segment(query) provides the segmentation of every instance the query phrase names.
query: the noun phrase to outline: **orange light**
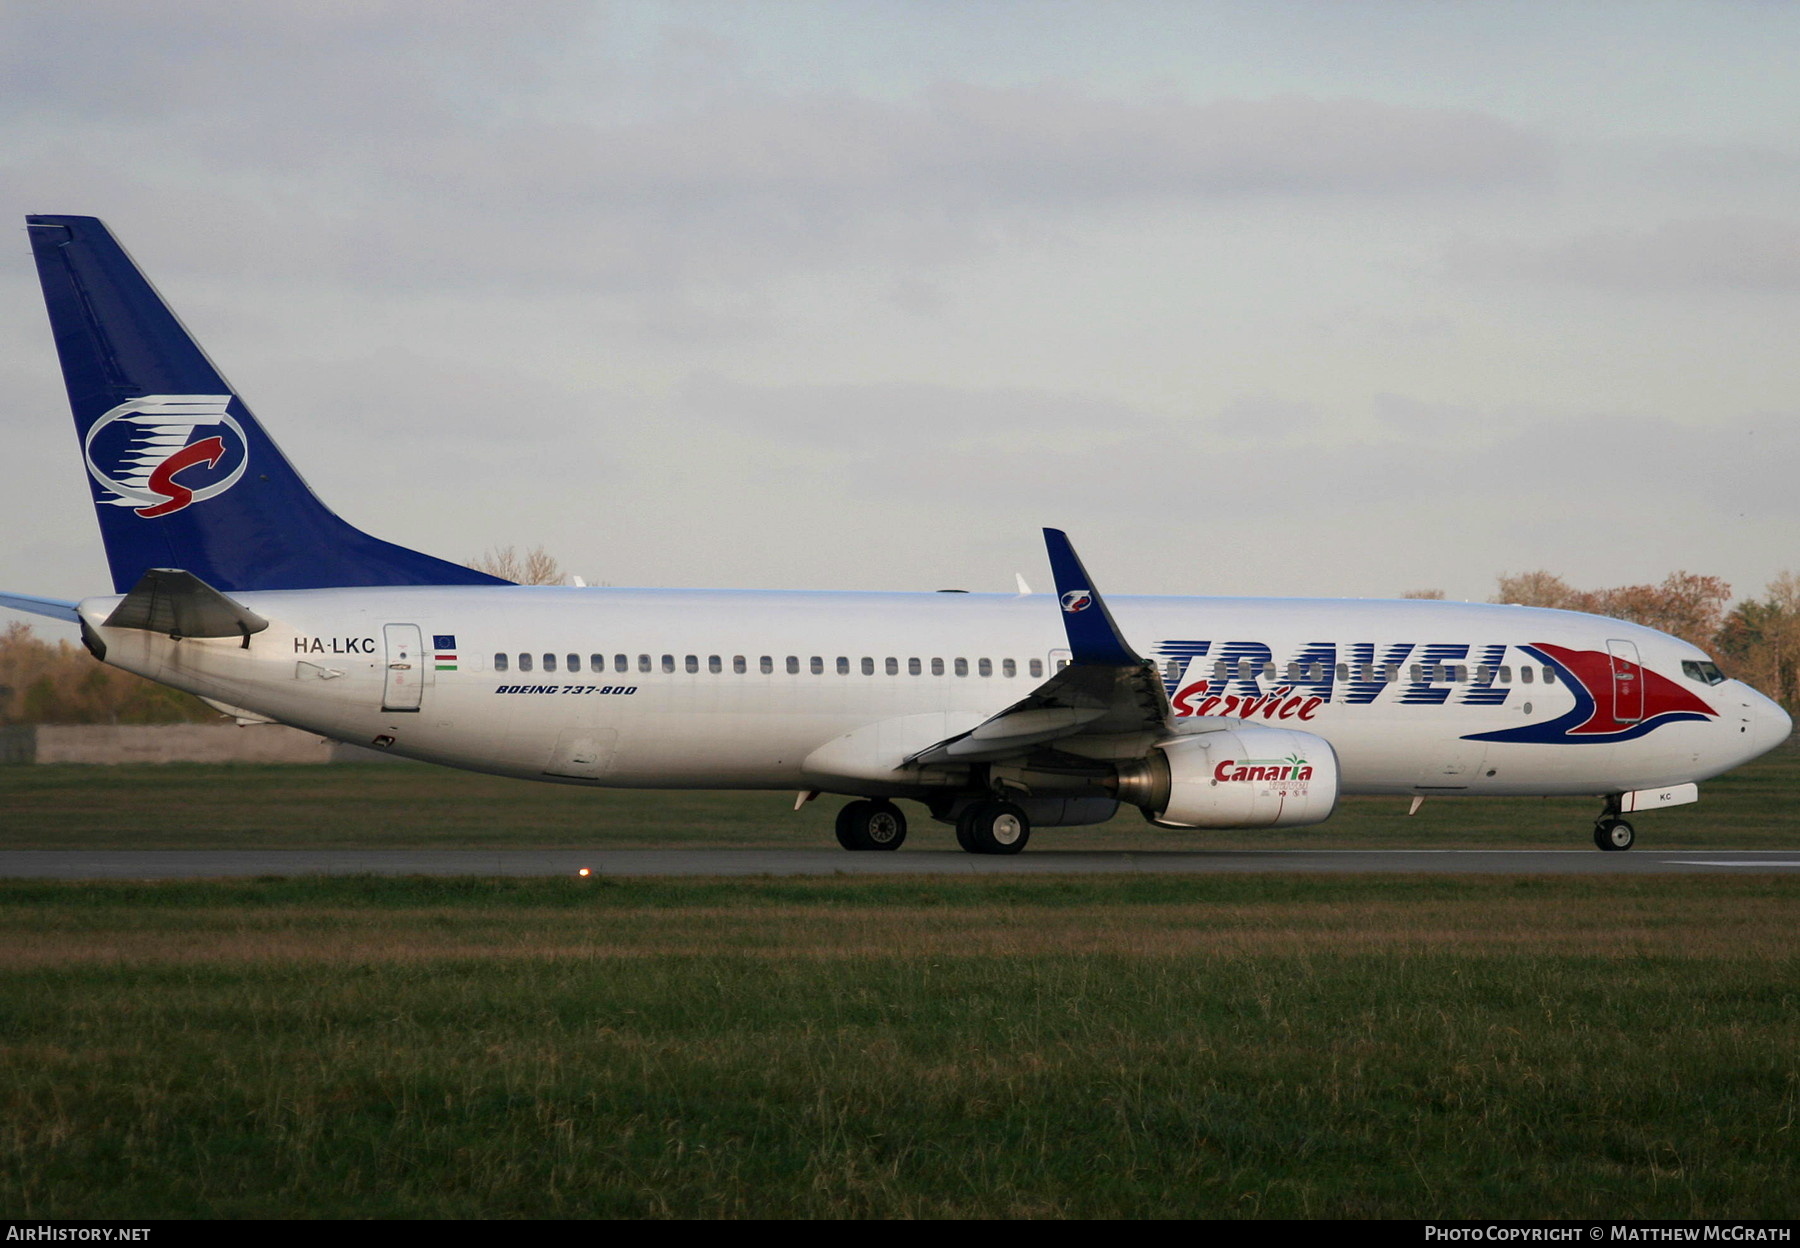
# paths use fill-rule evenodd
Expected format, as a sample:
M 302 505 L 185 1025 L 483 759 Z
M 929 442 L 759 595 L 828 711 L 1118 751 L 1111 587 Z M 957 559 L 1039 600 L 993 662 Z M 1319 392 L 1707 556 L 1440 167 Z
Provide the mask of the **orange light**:
M 584 877 L 584 878 L 590 875 L 590 870 L 584 866 L 578 871 L 579 876 Z

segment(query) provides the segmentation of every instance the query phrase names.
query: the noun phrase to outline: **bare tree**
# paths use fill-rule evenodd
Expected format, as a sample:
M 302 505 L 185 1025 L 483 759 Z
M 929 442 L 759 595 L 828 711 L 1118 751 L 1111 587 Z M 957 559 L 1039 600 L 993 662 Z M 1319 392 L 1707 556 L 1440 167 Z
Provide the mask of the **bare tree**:
M 1415 589 L 1406 591 L 1401 594 L 1402 599 L 1427 600 L 1445 600 L 1445 591 L 1438 589 Z
M 544 585 L 565 583 L 565 575 L 558 562 L 541 544 L 521 556 L 513 545 L 502 548 L 490 548 L 477 559 L 469 561 L 465 566 L 523 585 Z
M 1557 609 L 1582 610 L 1589 609 L 1582 604 L 1584 596 L 1549 571 L 1540 570 L 1521 574 L 1502 574 L 1498 579 L 1498 591 L 1492 602 Z

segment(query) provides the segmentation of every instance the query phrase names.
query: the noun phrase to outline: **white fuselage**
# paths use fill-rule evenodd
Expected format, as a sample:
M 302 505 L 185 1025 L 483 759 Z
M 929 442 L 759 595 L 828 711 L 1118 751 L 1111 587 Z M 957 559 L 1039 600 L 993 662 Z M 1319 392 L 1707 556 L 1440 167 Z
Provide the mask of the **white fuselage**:
M 921 745 L 965 730 L 1027 695 L 1054 669 L 1065 641 L 1054 599 L 1043 595 L 677 591 L 502 586 L 241 592 L 234 597 L 272 623 L 250 639 L 182 639 L 102 625 L 118 598 L 90 598 L 80 608 L 113 664 L 224 704 L 337 739 L 452 766 L 526 778 L 621 787 L 859 789 L 809 772 L 805 761 L 825 744 L 881 721 L 906 721 Z M 1517 607 L 1420 601 L 1133 598 L 1109 600 L 1122 634 L 1163 672 L 1178 715 L 1241 717 L 1322 736 L 1338 753 L 1344 793 L 1610 794 L 1707 779 L 1773 747 L 1792 726 L 1778 706 L 1735 680 L 1709 684 L 1682 669 L 1705 655 L 1669 635 L 1602 617 Z M 1543 646 L 1557 653 L 1633 655 L 1643 680 L 1705 706 L 1682 717 L 1646 715 L 1597 735 L 1553 731 L 1556 741 L 1473 740 L 1469 737 L 1557 723 L 1579 711 L 1583 691 L 1553 671 L 1547 684 Z

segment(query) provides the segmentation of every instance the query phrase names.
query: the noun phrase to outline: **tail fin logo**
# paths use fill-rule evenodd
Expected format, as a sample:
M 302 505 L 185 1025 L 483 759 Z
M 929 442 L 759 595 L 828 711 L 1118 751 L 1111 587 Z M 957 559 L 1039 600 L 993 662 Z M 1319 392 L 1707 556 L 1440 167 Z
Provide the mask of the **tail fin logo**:
M 248 462 L 248 445 L 243 429 L 227 411 L 230 395 L 153 395 L 130 400 L 104 413 L 89 429 L 83 442 L 87 469 L 104 490 L 99 503 L 133 508 L 140 517 L 151 519 L 169 515 L 226 492 L 242 477 Z
M 1061 597 L 1062 608 L 1065 613 L 1074 614 L 1086 609 L 1092 605 L 1093 601 L 1092 593 L 1085 589 L 1067 591 Z

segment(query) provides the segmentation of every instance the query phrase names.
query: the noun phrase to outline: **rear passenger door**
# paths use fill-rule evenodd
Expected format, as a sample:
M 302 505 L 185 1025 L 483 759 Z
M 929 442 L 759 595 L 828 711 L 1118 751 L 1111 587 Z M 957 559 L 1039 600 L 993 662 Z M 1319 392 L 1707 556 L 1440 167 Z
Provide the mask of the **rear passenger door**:
M 424 649 L 421 629 L 417 624 L 389 623 L 383 629 L 386 658 L 382 710 L 393 712 L 418 712 L 421 708 L 423 688 L 429 671 L 429 658 Z

